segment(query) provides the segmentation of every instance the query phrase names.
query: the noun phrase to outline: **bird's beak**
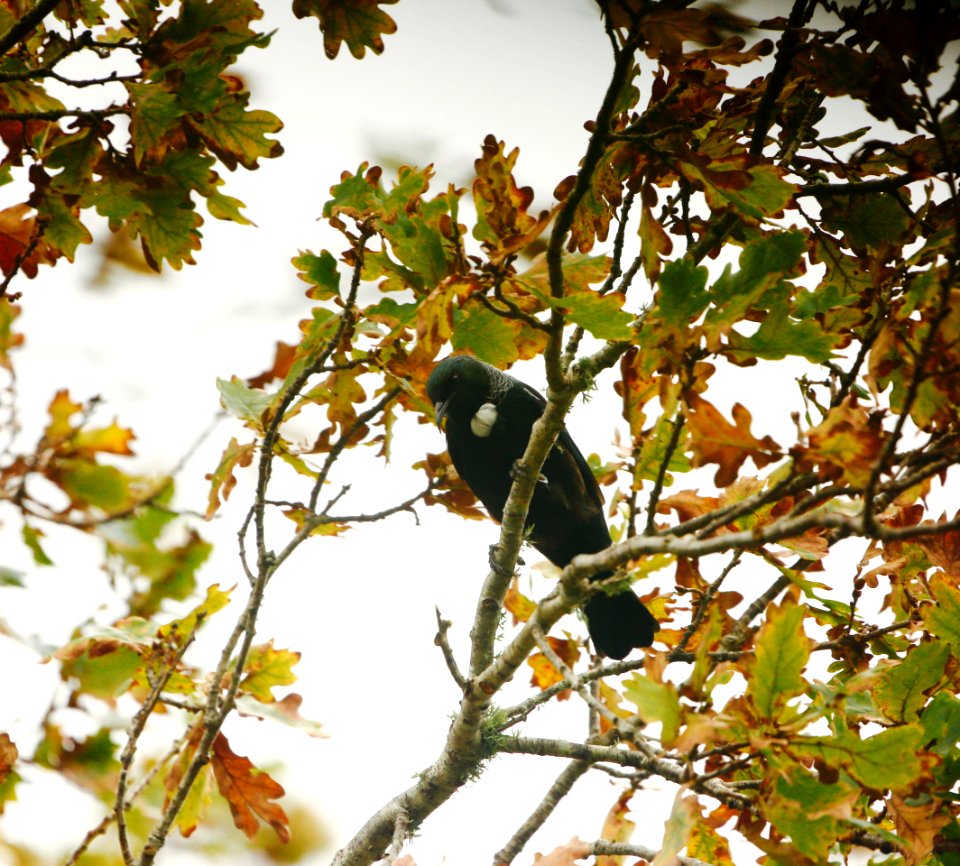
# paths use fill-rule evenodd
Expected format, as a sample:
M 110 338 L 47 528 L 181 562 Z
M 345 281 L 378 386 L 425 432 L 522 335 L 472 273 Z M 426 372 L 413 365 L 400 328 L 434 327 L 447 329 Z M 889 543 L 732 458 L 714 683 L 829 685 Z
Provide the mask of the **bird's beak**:
M 443 421 L 451 398 L 446 398 L 448 400 L 435 402 L 435 416 L 437 425 L 439 429 L 443 430 Z

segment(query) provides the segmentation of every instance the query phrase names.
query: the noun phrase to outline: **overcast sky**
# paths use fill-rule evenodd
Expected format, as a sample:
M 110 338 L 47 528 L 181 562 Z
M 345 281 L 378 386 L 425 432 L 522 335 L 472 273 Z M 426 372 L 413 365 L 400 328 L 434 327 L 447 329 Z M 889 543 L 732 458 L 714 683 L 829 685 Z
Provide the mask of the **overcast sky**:
M 36 438 L 52 393 L 67 386 L 75 399 L 103 397 L 102 418 L 134 427 L 140 470 L 164 471 L 176 463 L 213 419 L 218 407 L 215 377 L 250 376 L 270 366 L 275 340 L 294 342 L 309 305 L 289 261 L 300 249 L 342 251 L 340 239 L 318 218 L 330 187 L 343 171 L 386 158 L 436 166 L 438 190 L 451 181 L 464 185 L 488 132 L 521 149 L 517 175 L 547 207 L 557 181 L 574 172 L 586 141 L 583 122 L 595 115 L 612 61 L 597 12 L 590 0 L 406 0 L 388 10 L 399 24 L 382 57 L 325 59 L 316 23 L 293 19 L 287 3 L 266 3 L 265 30 L 278 30 L 268 50 L 245 55 L 239 70 L 248 78 L 254 106 L 272 110 L 284 120 L 283 157 L 228 177 L 225 191 L 245 201 L 255 228 L 206 220 L 197 266 L 150 279 L 115 269 L 99 288 L 88 285 L 100 261 L 93 248 L 16 288 L 24 292 L 21 328 L 28 342 L 16 359 L 26 442 Z M 303 715 L 323 721 L 332 739 L 319 740 L 250 720 L 230 719 L 225 730 L 235 750 L 259 764 L 287 763 L 277 774 L 293 800 L 308 801 L 342 843 L 437 755 L 459 696 L 433 643 L 435 604 L 454 624 L 451 639 L 462 659 L 489 545 L 498 535 L 493 523 L 467 523 L 440 510 L 422 511 L 419 528 L 408 515 L 303 547 L 269 588 L 257 637 L 303 653 L 296 690 L 304 695 Z M 486 863 L 534 807 L 564 761 L 515 757 L 495 760 L 483 777 L 430 819 L 410 848 L 419 865 Z M 106 622 L 112 613 L 96 542 L 51 535 L 49 552 L 60 566 L 38 573 L 19 546 L 15 520 L 0 527 L 3 564 L 28 573 L 31 591 L 0 589 L 0 616 L 51 647 L 64 642 L 84 611 Z M 384 507 L 417 491 L 421 481 L 406 468 L 426 451 L 443 451 L 443 436 L 433 428 L 404 421 L 397 430 L 395 459 L 389 468 L 366 459 L 352 469 L 354 504 Z M 0 661 L 24 700 L 0 705 L 0 723 L 19 743 L 29 744 L 56 678 L 53 666 L 38 667 L 36 653 L 0 637 Z M 0 823 L 0 833 L 12 838 L 33 838 L 41 825 L 51 852 L 71 848 L 102 814 L 80 798 L 62 797 L 57 840 L 39 820 L 57 792 L 35 773 L 30 786 L 45 793 L 42 810 L 26 786 Z M 588 775 L 518 862 L 575 834 L 594 840 L 618 790 L 600 774 Z M 219 548 L 200 576 L 200 586 L 242 584 L 234 536 L 250 497 L 249 475 L 205 533 Z M 577 405 L 569 424 L 583 451 L 612 456 L 610 413 L 618 411 L 610 383 L 602 381 L 589 413 Z M 179 480 L 181 506 L 203 512 L 207 493 L 205 478 L 236 428 L 223 423 L 190 460 Z M 652 778 L 639 798 L 637 841 L 657 848 L 675 789 Z M 583 738 L 585 711 L 573 700 L 527 725 L 531 734 Z M 229 625 L 227 609 L 211 627 L 204 664 L 215 664 L 216 638 Z M 529 694 L 523 672 L 501 703 Z M 762 396 L 771 407 L 788 398 L 783 389 Z M 305 424 L 299 432 L 306 441 L 317 432 Z

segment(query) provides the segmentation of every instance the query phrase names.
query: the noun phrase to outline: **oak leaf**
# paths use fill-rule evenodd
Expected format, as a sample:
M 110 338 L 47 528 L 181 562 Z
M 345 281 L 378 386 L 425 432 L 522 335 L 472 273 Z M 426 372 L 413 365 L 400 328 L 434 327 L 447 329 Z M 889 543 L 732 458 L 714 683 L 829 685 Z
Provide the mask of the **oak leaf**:
M 608 813 L 604 821 L 600 836 L 602 840 L 615 843 L 628 843 L 637 825 L 627 817 L 630 801 L 634 793 L 634 789 L 628 789 L 621 794 Z M 622 856 L 604 855 L 598 855 L 595 862 L 597 866 L 619 866 L 626 859 Z
M 758 440 L 750 431 L 752 415 L 740 402 L 735 404 L 732 411 L 734 424 L 730 424 L 713 405 L 699 397 L 688 398 L 687 426 L 690 432 L 690 444 L 693 451 L 693 466 L 700 466 L 712 463 L 719 465 L 714 482 L 717 487 L 726 487 L 736 479 L 739 470 L 749 456 L 759 469 L 780 458 L 780 448 L 770 435 Z
M 311 737 L 324 738 L 328 736 L 324 731 L 320 722 L 301 716 L 299 710 L 303 700 L 302 696 L 296 693 L 289 693 L 285 697 L 270 704 L 265 704 L 247 695 L 238 695 L 236 701 L 237 709 L 241 716 L 272 720 L 299 729 Z
M 395 21 L 379 7 L 394 3 L 398 0 L 293 0 L 293 12 L 299 18 L 311 16 L 318 18 L 320 28 L 324 35 L 324 49 L 328 58 L 333 59 L 339 54 L 340 44 L 345 42 L 352 55 L 358 59 L 363 58 L 367 47 L 377 54 L 381 54 L 384 49 L 382 34 L 393 34 L 397 28 Z
M 538 651 L 534 653 L 527 659 L 527 663 L 534 671 L 531 681 L 532 685 L 544 690 L 564 679 L 563 675 L 543 653 Z M 547 641 L 554 652 L 567 667 L 572 667 L 580 657 L 581 651 L 579 642 L 572 638 L 561 639 L 548 637 Z M 564 700 L 570 697 L 570 690 L 565 690 L 558 695 L 558 700 Z
M 7 733 L 0 733 L 0 783 L 3 783 L 11 771 L 13 766 L 19 755 L 18 749 L 12 741 Z
M 227 801 L 236 827 L 252 840 L 260 829 L 258 819 L 271 826 L 282 842 L 289 840 L 289 821 L 282 807 L 274 801 L 284 795 L 284 788 L 266 773 L 257 770 L 248 758 L 236 755 L 231 749 L 227 740 L 222 733 L 217 735 L 212 747 L 211 763 L 218 790 Z
M 36 277 L 39 264 L 52 264 L 58 256 L 41 238 L 42 227 L 38 226 L 36 216 L 31 208 L 25 204 L 17 204 L 0 211 L 0 270 L 6 275 L 13 273 L 18 267 L 29 277 Z
M 928 862 L 940 832 L 949 825 L 953 824 L 955 819 L 944 801 L 926 796 L 919 801 L 892 793 L 887 803 L 900 841 L 900 847 L 905 859 L 907 866 L 916 866 Z
M 850 397 L 839 405 L 832 407 L 822 422 L 807 432 L 807 445 L 791 449 L 798 471 L 804 472 L 816 467 L 821 477 L 832 479 L 841 479 L 855 486 L 862 487 L 869 481 L 874 464 L 884 445 L 884 433 L 878 417 L 859 405 L 854 397 Z
M 521 593 L 518 587 L 518 580 L 515 575 L 505 595 L 504 607 L 512 616 L 514 625 L 522 622 L 526 622 L 532 614 L 536 607 L 536 603 Z
M 546 855 L 535 854 L 534 861 L 535 866 L 575 866 L 578 861 L 590 856 L 591 852 L 591 845 L 573 836 L 570 841 L 564 845 L 558 847 Z
M 808 685 L 802 675 L 810 654 L 812 643 L 802 630 L 806 607 L 794 604 L 770 607 L 767 620 L 758 633 L 755 644 L 755 659 L 750 674 L 746 694 L 751 701 L 760 720 L 776 722 L 790 699 L 806 692 Z
M 242 468 L 250 465 L 256 452 L 256 442 L 252 441 L 241 445 L 236 438 L 231 438 L 224 452 L 216 469 L 204 477 L 211 483 L 207 509 L 204 516 L 206 520 L 210 520 L 222 503 L 226 502 L 237 482 L 234 472 L 238 468 Z
M 536 217 L 527 212 L 535 196 L 531 187 L 518 187 L 512 173 L 520 150 L 516 148 L 505 154 L 505 143 L 488 134 L 483 143 L 482 157 L 475 161 L 476 178 L 472 187 L 477 213 L 477 221 L 473 234 L 489 250 L 491 261 L 497 263 L 525 248 L 543 232 L 550 218 L 549 212 L 543 211 Z
M 238 689 L 252 696 L 263 703 L 274 703 L 276 699 L 271 690 L 279 686 L 292 685 L 297 679 L 291 668 L 300 660 L 300 653 L 274 648 L 272 641 L 251 647 L 244 668 L 244 674 Z

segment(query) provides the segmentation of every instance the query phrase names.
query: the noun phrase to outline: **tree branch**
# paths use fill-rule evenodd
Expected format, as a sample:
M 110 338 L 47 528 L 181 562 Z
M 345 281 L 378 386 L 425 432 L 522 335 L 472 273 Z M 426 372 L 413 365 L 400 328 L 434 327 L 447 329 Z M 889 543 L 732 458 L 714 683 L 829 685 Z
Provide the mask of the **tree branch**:
M 59 3 L 59 0 L 37 0 L 36 4 L 21 16 L 7 32 L 0 37 L 0 55 L 4 55 L 20 41 L 30 34 L 42 21 L 46 16 L 52 13 Z

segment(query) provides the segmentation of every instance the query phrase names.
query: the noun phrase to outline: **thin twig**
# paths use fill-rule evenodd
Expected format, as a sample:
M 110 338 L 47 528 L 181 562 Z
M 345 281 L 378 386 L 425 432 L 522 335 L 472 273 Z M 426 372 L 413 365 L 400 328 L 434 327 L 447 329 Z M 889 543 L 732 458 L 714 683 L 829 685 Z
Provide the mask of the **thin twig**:
M 441 650 L 449 672 L 462 692 L 466 689 L 467 681 L 460 670 L 448 639 L 447 634 L 452 624 L 451 621 L 442 618 L 439 608 L 435 607 L 438 630 L 434 642 Z

